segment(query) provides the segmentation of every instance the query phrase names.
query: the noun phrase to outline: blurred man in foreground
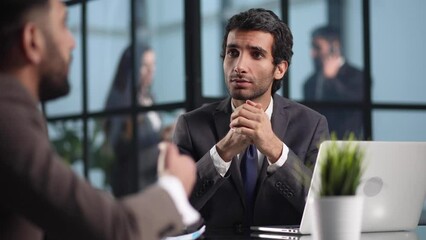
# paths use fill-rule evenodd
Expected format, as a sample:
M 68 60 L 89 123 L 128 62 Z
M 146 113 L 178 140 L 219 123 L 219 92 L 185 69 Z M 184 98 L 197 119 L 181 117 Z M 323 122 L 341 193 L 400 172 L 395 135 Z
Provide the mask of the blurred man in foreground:
M 190 193 L 195 180 L 195 167 L 191 158 L 179 155 L 176 146 L 168 145 L 166 157 L 166 174 L 159 179 L 158 183 L 140 194 L 133 195 L 117 201 L 108 194 L 100 192 L 81 179 L 62 163 L 50 145 L 43 116 L 38 107 L 39 102 L 56 98 L 67 94 L 69 90 L 67 78 L 71 54 L 75 42 L 66 24 L 66 8 L 60 0 L 1 0 L 0 5 L 0 186 L 2 191 L 0 201 L 0 239 L 43 239 L 43 234 L 53 239 L 159 239 L 164 235 L 174 233 L 198 220 L 199 214 L 188 204 L 187 197 Z

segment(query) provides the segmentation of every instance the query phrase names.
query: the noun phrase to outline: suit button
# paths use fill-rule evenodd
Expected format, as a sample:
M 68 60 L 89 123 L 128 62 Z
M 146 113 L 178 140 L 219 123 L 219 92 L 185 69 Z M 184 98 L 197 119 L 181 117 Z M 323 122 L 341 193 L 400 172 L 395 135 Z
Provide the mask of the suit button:
M 276 182 L 275 186 L 278 188 L 280 188 L 282 185 L 282 183 L 280 182 Z

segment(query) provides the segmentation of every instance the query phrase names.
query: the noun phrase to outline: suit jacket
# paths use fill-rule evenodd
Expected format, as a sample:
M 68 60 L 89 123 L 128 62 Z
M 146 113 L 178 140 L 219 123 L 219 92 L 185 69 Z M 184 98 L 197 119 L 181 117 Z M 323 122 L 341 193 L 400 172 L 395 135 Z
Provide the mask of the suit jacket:
M 321 99 L 316 99 L 316 95 L 315 92 L 317 87 L 318 81 L 318 73 L 315 73 L 308 78 L 305 83 L 304 88 L 304 96 L 305 100 L 338 101 L 353 101 L 351 102 L 357 101 L 359 102 L 363 100 L 364 92 L 364 73 L 347 63 L 345 63 L 339 70 L 335 78 L 333 79 L 324 79 L 323 88 L 323 93 Z
M 154 186 L 140 194 L 127 197 L 117 201 L 111 195 L 92 188 L 89 184 L 71 171 L 59 158 L 50 145 L 43 116 L 37 107 L 37 103 L 21 85 L 17 80 L 0 74 L 0 187 L 1 191 L 0 204 L 0 239 L 5 240 L 43 239 L 43 234 L 53 239 L 159 239 L 163 234 L 182 229 L 183 225 L 181 217 L 168 193 L 158 186 Z
M 321 115 L 300 104 L 294 102 L 274 94 L 274 105 L 271 120 L 273 131 L 290 149 L 287 160 L 283 166 L 272 173 L 267 171 L 268 162 L 265 158 L 257 180 L 256 195 L 254 206 L 252 223 L 256 225 L 299 224 L 305 206 L 305 202 L 313 167 L 316 161 L 320 141 L 328 137 L 328 131 L 326 119 Z M 242 227 L 247 212 L 241 176 L 238 165 L 234 159 L 225 177 L 221 177 L 213 164 L 209 151 L 214 145 L 226 135 L 229 130 L 230 118 L 232 111 L 230 97 L 220 102 L 210 104 L 182 115 L 178 119 L 175 131 L 174 140 L 181 152 L 190 155 L 197 160 L 197 167 L 198 173 L 197 182 L 190 200 L 194 207 L 200 211 L 209 228 L 224 227 Z
M 364 73 L 347 63 L 345 63 L 339 70 L 335 78 L 333 79 L 323 79 L 323 90 L 322 97 L 318 99 L 316 96 L 316 90 L 319 79 L 318 73 L 315 73 L 308 78 L 304 86 L 304 99 L 311 101 L 326 101 L 349 102 L 355 102 L 362 103 L 364 96 Z M 340 139 L 346 136 L 347 133 L 354 132 L 358 138 L 362 138 L 363 134 L 363 124 L 362 109 L 344 109 L 314 108 L 326 117 L 329 125 L 330 131 L 334 131 Z

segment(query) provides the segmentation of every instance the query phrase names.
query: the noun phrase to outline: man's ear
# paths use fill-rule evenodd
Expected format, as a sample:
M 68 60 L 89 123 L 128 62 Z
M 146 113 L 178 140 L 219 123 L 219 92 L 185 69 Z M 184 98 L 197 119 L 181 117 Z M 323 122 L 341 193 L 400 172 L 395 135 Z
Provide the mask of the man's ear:
M 27 61 L 28 61 L 33 64 L 37 64 L 41 62 L 43 54 L 44 48 L 45 50 L 44 41 L 44 37 L 42 33 L 42 31 L 36 24 L 29 22 L 24 25 L 24 26 L 22 34 L 23 35 L 22 40 L 22 47 L 23 55 Z
M 286 61 L 281 61 L 278 65 L 277 63 L 274 73 L 274 79 L 278 80 L 282 79 L 282 78 L 286 72 L 288 68 L 288 62 Z

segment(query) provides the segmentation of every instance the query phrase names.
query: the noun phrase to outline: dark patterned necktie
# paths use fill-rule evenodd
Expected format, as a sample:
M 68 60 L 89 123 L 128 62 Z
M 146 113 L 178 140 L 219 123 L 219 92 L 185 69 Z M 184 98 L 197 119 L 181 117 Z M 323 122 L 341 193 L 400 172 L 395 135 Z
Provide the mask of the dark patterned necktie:
M 246 199 L 248 204 L 248 214 L 251 218 L 251 216 L 253 209 L 255 190 L 256 183 L 257 179 L 257 164 L 258 166 L 257 151 L 256 146 L 251 143 L 243 154 L 241 165 L 241 173 L 244 186 L 245 190 Z

